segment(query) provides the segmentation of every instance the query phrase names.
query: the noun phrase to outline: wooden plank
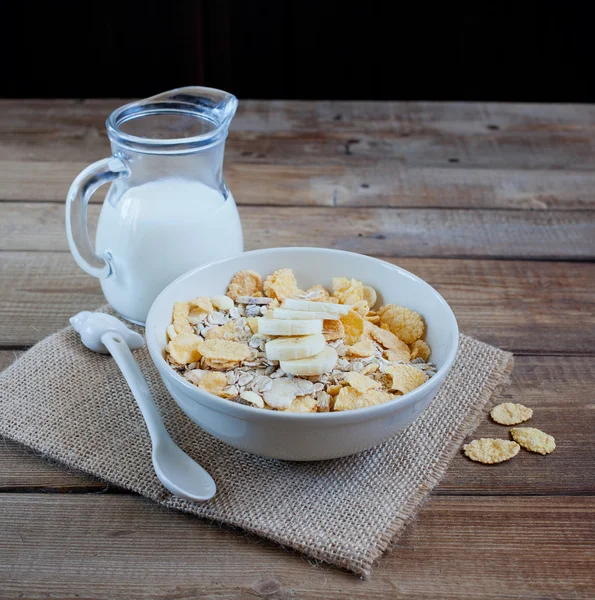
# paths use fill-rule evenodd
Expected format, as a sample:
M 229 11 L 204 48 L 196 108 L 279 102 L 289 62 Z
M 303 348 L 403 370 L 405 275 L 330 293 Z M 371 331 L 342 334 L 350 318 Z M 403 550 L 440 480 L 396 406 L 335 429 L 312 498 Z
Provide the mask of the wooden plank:
M 566 495 L 595 494 L 595 462 L 591 459 L 595 454 L 595 412 L 593 408 L 592 391 L 595 386 L 595 361 L 590 357 L 553 357 L 517 356 L 511 384 L 500 397 L 502 401 L 522 402 L 534 409 L 534 416 L 529 425 L 540 428 L 556 437 L 557 447 L 555 452 L 546 457 L 523 451 L 513 460 L 501 465 L 485 466 L 470 462 L 460 453 L 453 458 L 445 477 L 433 493 L 441 495 L 544 495 L 559 494 Z M 85 491 L 106 489 L 105 485 L 95 479 L 71 472 L 60 466 L 41 459 L 35 452 L 3 439 L 0 443 L 0 491 Z M 508 437 L 508 428 L 495 424 L 487 417 L 482 419 L 473 437 Z M 14 357 L 11 351 L 0 352 L 0 363 L 6 363 Z
M 93 309 L 105 303 L 98 280 L 88 276 L 80 270 L 69 254 L 37 252 L 31 253 L 12 253 L 4 252 L 0 254 L 2 265 L 0 272 L 0 289 L 4 290 L 0 298 L 0 329 L 2 333 L 0 344 L 6 347 L 28 346 L 33 344 L 68 324 L 68 319 L 79 311 Z
M 111 491 L 109 493 L 120 492 L 120 490 L 85 474 L 74 472 L 55 462 L 21 445 L 0 437 L 0 492 L 21 492 L 42 491 L 46 493 L 78 493 Z
M 428 167 L 407 165 L 384 159 L 344 160 L 333 165 L 307 164 L 281 164 L 262 162 L 241 162 L 233 159 L 226 162 L 225 176 L 238 204 L 342 206 L 433 208 L 500 208 L 542 210 L 571 210 L 595 207 L 595 171 L 581 171 L 469 168 L 456 166 Z M 78 173 L 88 165 L 84 162 L 56 162 L 4 160 L 0 162 L 0 201 L 52 201 L 63 202 L 70 185 Z M 91 198 L 94 203 L 102 202 L 104 195 L 98 192 Z
M 595 264 L 516 261 L 399 258 L 388 260 L 420 276 L 436 287 L 451 305 L 457 317 L 461 331 L 485 341 L 518 353 L 595 353 L 595 340 L 592 332 L 595 327 Z M 98 281 L 84 273 L 68 253 L 34 252 L 3 252 L 0 273 L 0 289 L 4 290 L 0 297 L 0 345 L 14 347 L 28 346 L 66 325 L 69 317 L 81 310 L 91 310 L 105 303 Z
M 489 131 L 498 131 L 505 127 L 521 131 L 547 129 L 553 131 L 574 131 L 581 128 L 591 132 L 595 127 L 595 109 L 592 104 L 467 102 L 413 101 L 379 101 L 319 100 L 311 101 L 289 100 L 248 100 L 242 99 L 234 120 L 237 130 L 266 132 L 299 128 L 305 131 L 319 130 L 321 125 L 345 132 L 351 132 L 362 123 L 368 130 L 391 130 L 391 124 L 401 121 L 407 124 L 411 130 L 419 130 L 428 124 L 444 133 L 450 131 L 478 131 L 480 125 Z M 35 134 L 47 133 L 57 123 L 73 126 L 95 120 L 102 125 L 110 112 L 134 99 L 117 98 L 105 99 L 6 99 L 0 99 L 0 124 L 4 132 Z M 30 120 L 31 114 L 38 114 L 43 117 L 44 130 Z
M 580 129 L 592 133 L 595 128 L 595 108 L 590 104 L 538 104 L 522 103 L 390 101 L 287 101 L 281 100 L 267 101 L 241 101 L 236 120 L 236 129 L 267 132 L 290 129 L 310 132 L 330 129 L 351 134 L 361 128 L 375 132 L 398 131 L 404 133 L 413 133 L 431 129 L 442 134 L 454 132 L 473 133 L 489 131 L 493 134 L 504 129 L 529 133 L 540 130 L 571 132 Z
M 241 206 L 240 210 L 244 231 L 246 249 L 286 246 L 316 246 L 334 248 L 384 257 L 470 257 L 589 260 L 595 259 L 595 213 L 591 211 L 553 212 L 542 211 L 402 209 L 319 207 L 278 207 L 266 209 L 256 206 Z M 64 229 L 64 207 L 58 203 L 0 203 L 0 250 L 21 251 L 30 250 L 67 251 L 67 244 Z M 95 228 L 100 207 L 93 205 L 88 209 L 90 227 Z
M 455 161 L 466 167 L 593 170 L 592 146 L 595 135 L 595 110 L 589 105 L 523 105 L 515 104 L 398 102 L 329 102 L 243 101 L 233 123 L 228 145 L 228 157 L 233 164 L 242 159 L 289 164 L 335 164 L 348 158 L 356 164 L 359 157 L 386 158 L 409 165 L 445 166 Z M 92 161 L 104 157 L 109 151 L 104 122 L 109 113 L 126 100 L 102 101 L 3 101 L 0 113 L 0 131 L 3 141 L 0 151 L 0 160 L 67 161 Z
M 50 595 L 61 598 L 92 597 L 98 600 L 158 598 L 244 598 L 257 597 L 315 599 L 422 598 L 545 598 L 555 592 L 556 598 L 587 598 L 595 594 L 593 551 L 595 524 L 595 504 L 592 498 L 561 497 L 543 498 L 434 498 L 422 511 L 419 519 L 406 531 L 391 554 L 382 558 L 370 581 L 361 581 L 352 575 L 322 566 L 314 566 L 296 555 L 280 550 L 271 543 L 208 525 L 186 515 L 165 511 L 135 497 L 103 495 L 79 496 L 1 494 L 0 503 L 4 534 L 0 538 L 0 564 L 4 565 L 0 598 L 13 598 L 21 594 L 32 600 Z
M 275 140 L 301 140 L 301 147 L 317 154 L 327 154 L 329 150 L 345 153 L 344 143 L 350 143 L 351 154 L 394 155 L 395 150 L 426 161 L 438 157 L 443 161 L 454 156 L 497 167 L 520 161 L 526 166 L 565 164 L 577 168 L 593 169 L 592 161 L 587 160 L 590 140 L 595 133 L 595 111 L 591 105 L 562 105 L 418 102 L 242 101 L 232 124 L 231 146 L 242 139 L 251 144 L 247 151 L 257 154 L 268 147 L 255 144 L 260 139 L 273 145 Z M 0 128 L 5 142 L 0 150 L 0 158 L 19 158 L 38 160 L 45 157 L 62 160 L 83 160 L 100 158 L 106 151 L 107 136 L 104 123 L 110 112 L 127 100 L 80 101 L 72 100 L 4 100 L 1 105 Z M 268 145 L 269 150 L 281 148 Z M 53 144 L 55 153 L 48 152 Z

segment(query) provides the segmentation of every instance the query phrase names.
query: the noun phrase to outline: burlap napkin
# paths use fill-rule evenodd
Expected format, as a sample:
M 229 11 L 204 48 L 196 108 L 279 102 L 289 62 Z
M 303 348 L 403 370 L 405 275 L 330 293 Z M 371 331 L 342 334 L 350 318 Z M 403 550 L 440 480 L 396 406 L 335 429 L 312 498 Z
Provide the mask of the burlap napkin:
M 76 333 L 69 327 L 41 341 L 0 375 L 0 434 L 26 445 L 48 457 L 145 496 L 165 506 L 191 513 L 206 519 L 237 526 L 318 559 L 367 577 L 375 560 L 390 547 L 447 468 L 448 462 L 486 409 L 495 390 L 506 381 L 514 363 L 511 354 L 462 335 L 458 360 L 433 403 L 414 424 L 389 442 L 358 455 L 336 460 L 311 463 L 286 462 L 257 457 L 229 447 L 199 429 L 180 411 L 163 386 L 145 348 L 135 353 L 172 437 L 191 456 L 197 459 L 213 476 L 217 484 L 217 496 L 207 503 L 193 504 L 174 497 L 160 484 L 152 469 L 150 442 L 141 415 L 112 357 L 95 354 L 83 347 Z

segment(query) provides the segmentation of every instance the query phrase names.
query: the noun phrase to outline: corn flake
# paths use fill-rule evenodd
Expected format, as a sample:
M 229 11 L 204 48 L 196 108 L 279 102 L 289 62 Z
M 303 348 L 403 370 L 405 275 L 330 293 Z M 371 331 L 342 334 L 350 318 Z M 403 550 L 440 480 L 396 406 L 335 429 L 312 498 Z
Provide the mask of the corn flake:
M 354 304 L 361 300 L 364 300 L 363 286 L 361 281 L 342 277 L 332 278 L 333 296 L 337 298 L 341 304 Z
M 427 381 L 428 377 L 420 370 L 410 365 L 401 364 L 397 365 L 393 365 L 386 368 L 386 372 L 392 379 L 391 389 L 396 390 L 404 394 L 408 393 L 415 389 Z
M 410 352 L 409 347 L 394 334 L 371 323 L 365 322 L 365 331 L 375 340 L 388 350 L 393 350 L 401 356 L 398 360 L 410 361 Z
M 385 350 L 383 353 L 384 358 L 393 364 L 400 364 L 409 362 L 409 353 L 397 350 Z
M 172 320 L 180 318 L 186 318 L 188 315 L 190 307 L 188 302 L 175 302 L 173 309 Z
M 429 346 L 425 341 L 421 340 L 417 340 L 409 346 L 411 355 L 410 359 L 413 360 L 419 357 L 426 361 L 428 360 L 431 354 L 431 350 Z
M 499 404 L 491 410 L 490 415 L 495 422 L 504 425 L 515 425 L 528 420 L 533 416 L 533 410 L 521 404 L 517 404 L 508 402 Z
M 334 384 L 336 385 L 332 385 L 327 388 L 327 393 L 331 396 L 335 396 L 339 393 L 343 386 L 342 386 L 338 384 Z
M 170 341 L 167 347 L 167 351 L 174 360 L 179 364 L 187 364 L 195 362 L 201 358 L 200 345 L 202 341 L 195 333 L 179 333 L 174 339 Z
M 251 332 L 254 334 L 258 332 L 258 318 L 256 317 L 249 317 L 246 319 L 246 323 L 250 328 Z
M 328 291 L 321 285 L 314 285 L 304 292 L 304 296 L 306 296 L 309 301 L 316 301 L 329 302 L 330 295 Z
M 371 378 L 354 371 L 350 371 L 345 377 L 344 380 L 353 388 L 363 393 L 367 392 L 368 390 L 377 388 L 381 387 L 381 383 Z
M 348 355 L 362 358 L 369 357 L 375 354 L 376 348 L 374 344 L 369 337 L 363 337 L 360 341 L 353 345 L 348 347 L 347 352 Z
M 334 406 L 334 411 L 340 411 L 357 409 L 380 404 L 392 399 L 391 395 L 381 390 L 371 389 L 363 393 L 351 387 L 343 387 L 335 399 Z
M 363 317 L 367 316 L 367 315 L 369 311 L 369 306 L 366 300 L 361 300 L 352 304 L 353 310 L 359 314 Z
M 189 333 L 195 333 L 194 329 L 189 323 L 188 319 L 190 307 L 188 302 L 175 302 L 173 310 L 172 320 L 176 334 Z
M 262 281 L 259 274 L 252 270 L 244 270 L 235 274 L 231 280 L 227 290 L 227 295 L 235 301 L 238 296 L 262 296 Z
M 323 330 L 322 332 L 327 342 L 337 340 L 343 338 L 345 334 L 345 330 L 343 324 L 340 320 L 323 320 Z
M 220 339 L 210 339 L 200 343 L 199 350 L 202 356 L 208 359 L 213 359 L 221 361 L 229 361 L 240 362 L 250 357 L 252 353 L 248 345 L 244 343 Z
M 333 407 L 334 411 L 351 410 L 368 406 L 366 402 L 366 395 L 351 387 L 342 387 L 335 399 Z
M 196 385 L 200 388 L 215 395 L 222 397 L 226 396 L 223 389 L 227 387 L 227 377 L 222 373 L 214 371 L 205 371 L 203 375 L 198 378 Z
M 353 310 L 350 310 L 348 314 L 340 316 L 340 320 L 343 325 L 345 332 L 346 343 L 349 345 L 353 345 L 359 342 L 364 331 L 364 318 Z
M 285 410 L 289 412 L 308 413 L 317 411 L 317 401 L 313 397 L 309 395 L 295 397 L 290 406 Z
M 276 299 L 282 302 L 286 299 L 295 297 L 299 292 L 296 279 L 291 269 L 279 269 L 265 279 L 263 289 L 266 296 Z
M 205 297 L 198 297 L 188 302 L 189 308 L 188 321 L 192 324 L 196 324 L 203 321 L 214 309 L 210 300 Z
M 216 359 L 212 358 L 208 358 L 202 357 L 200 364 L 203 369 L 209 369 L 217 371 L 227 371 L 232 369 L 238 366 L 238 361 Z
M 368 400 L 374 405 L 384 403 L 396 397 L 381 389 L 371 389 L 366 392 L 366 396 Z
M 411 344 L 423 336 L 424 330 L 424 324 L 421 316 L 417 313 L 407 308 L 397 305 L 391 304 L 381 308 L 379 312 L 380 314 L 380 326 L 389 330 L 407 344 Z
M 463 450 L 466 456 L 475 462 L 479 462 L 485 464 L 496 464 L 510 459 L 517 455 L 521 447 L 515 442 L 500 439 L 482 438 L 483 439 L 474 440 L 470 443 L 463 446 Z
M 210 313 L 214 311 L 213 305 L 210 299 L 204 296 L 200 296 L 195 298 L 189 302 L 190 307 L 191 311 L 197 309 L 203 312 Z
M 187 318 L 177 318 L 173 320 L 174 331 L 175 330 L 177 334 L 191 334 L 196 333 L 194 329 Z
M 524 427 L 517 427 L 515 428 L 511 428 L 510 433 L 514 440 L 521 446 L 530 451 L 544 455 L 551 453 L 556 447 L 555 441 L 554 437 L 536 428 Z
M 229 337 L 233 337 L 235 329 L 235 324 L 233 321 L 229 321 L 229 322 L 223 325 L 211 327 L 204 335 L 205 339 L 209 340 L 212 339 L 226 339 Z
M 372 362 L 367 365 L 366 364 L 360 372 L 364 375 L 368 375 L 375 372 L 379 369 L 379 365 L 378 363 L 374 363 Z

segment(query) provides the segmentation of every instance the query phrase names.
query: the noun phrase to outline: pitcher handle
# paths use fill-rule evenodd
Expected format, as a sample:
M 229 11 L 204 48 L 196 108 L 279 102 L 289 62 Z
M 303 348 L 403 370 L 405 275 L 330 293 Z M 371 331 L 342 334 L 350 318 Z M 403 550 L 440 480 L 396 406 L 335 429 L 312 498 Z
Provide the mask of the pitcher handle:
M 77 264 L 85 271 L 95 277 L 102 279 L 110 276 L 113 271 L 112 256 L 107 252 L 102 255 L 96 253 L 89 237 L 87 222 L 87 205 L 92 195 L 101 185 L 129 175 L 130 171 L 120 158 L 113 156 L 98 161 L 90 165 L 79 174 L 70 186 L 66 201 L 66 229 L 69 248 Z

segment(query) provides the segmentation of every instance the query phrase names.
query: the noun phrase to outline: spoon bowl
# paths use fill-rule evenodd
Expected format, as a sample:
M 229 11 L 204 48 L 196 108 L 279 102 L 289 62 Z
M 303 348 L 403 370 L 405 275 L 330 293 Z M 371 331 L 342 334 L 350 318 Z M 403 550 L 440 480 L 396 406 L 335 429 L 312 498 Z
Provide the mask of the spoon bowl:
M 168 490 L 177 496 L 194 501 L 205 501 L 210 499 L 214 496 L 216 489 L 215 483 L 206 471 L 171 440 L 163 438 L 153 445 L 152 458 L 154 468 L 158 478 Z

